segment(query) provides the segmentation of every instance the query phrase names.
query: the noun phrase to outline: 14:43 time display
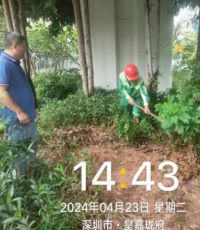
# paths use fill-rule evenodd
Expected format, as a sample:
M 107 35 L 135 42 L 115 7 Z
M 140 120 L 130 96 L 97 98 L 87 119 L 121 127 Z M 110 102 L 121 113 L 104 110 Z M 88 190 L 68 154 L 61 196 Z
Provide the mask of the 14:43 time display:
M 132 185 L 137 186 L 135 185 L 146 186 L 146 191 L 151 191 L 151 188 L 155 183 L 156 182 L 151 180 L 151 162 L 143 162 L 143 163 L 138 170 L 134 176 L 132 180 Z M 92 181 L 92 185 L 103 185 L 107 187 L 107 191 L 111 191 L 112 186 L 114 186 L 116 181 L 112 181 L 111 174 L 112 170 L 112 166 L 111 162 L 107 161 L 102 164 L 102 165 L 96 174 Z M 170 161 L 167 161 L 163 162 L 159 165 L 158 170 L 164 171 L 164 167 L 167 166 L 171 166 L 172 168 L 172 172 L 164 174 L 163 173 L 164 178 L 168 178 L 173 180 L 173 185 L 170 187 L 165 187 L 161 182 L 157 183 L 159 188 L 164 191 L 173 191 L 177 189 L 179 185 L 179 181 L 177 177 L 175 176 L 178 170 L 178 167 L 174 162 Z M 81 168 L 81 189 L 82 191 L 86 191 L 86 166 L 87 168 L 86 162 L 81 162 L 74 167 L 74 171 L 79 170 L 77 169 Z M 101 174 L 102 174 L 105 169 L 107 173 L 107 180 L 105 181 L 98 181 L 99 178 Z M 138 179 L 141 174 L 146 168 L 146 180 L 144 181 L 139 181 Z

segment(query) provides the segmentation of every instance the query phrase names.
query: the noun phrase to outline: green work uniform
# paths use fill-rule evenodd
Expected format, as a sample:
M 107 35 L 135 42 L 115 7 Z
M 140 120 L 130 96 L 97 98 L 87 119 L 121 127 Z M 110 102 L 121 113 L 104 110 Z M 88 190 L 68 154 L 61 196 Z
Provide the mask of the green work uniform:
M 121 94 L 121 102 L 122 106 L 126 106 L 126 107 L 130 106 L 128 99 L 129 96 L 134 99 L 137 104 L 143 106 L 148 105 L 150 100 L 147 90 L 144 83 L 144 80 L 140 77 L 136 80 L 132 82 L 129 81 L 125 75 L 125 74 L 123 71 L 119 76 L 119 90 Z M 138 107 L 134 106 L 131 106 L 133 117 L 140 117 L 141 115 L 141 111 Z

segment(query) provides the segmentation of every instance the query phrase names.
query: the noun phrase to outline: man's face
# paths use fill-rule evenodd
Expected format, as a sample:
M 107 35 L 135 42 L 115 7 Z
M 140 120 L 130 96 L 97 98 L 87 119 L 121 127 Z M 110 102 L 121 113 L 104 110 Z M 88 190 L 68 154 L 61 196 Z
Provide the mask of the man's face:
M 26 49 L 26 44 L 24 41 L 23 43 L 17 44 L 13 44 L 13 48 L 15 55 L 15 57 L 19 60 L 23 58 L 24 58 L 25 53 Z

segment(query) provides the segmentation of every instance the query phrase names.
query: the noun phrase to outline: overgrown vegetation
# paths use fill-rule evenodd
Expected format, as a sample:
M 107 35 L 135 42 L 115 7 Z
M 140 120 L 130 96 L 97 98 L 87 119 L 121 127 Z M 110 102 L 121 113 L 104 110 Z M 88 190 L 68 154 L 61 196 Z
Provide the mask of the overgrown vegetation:
M 45 60 L 41 58 L 36 57 L 32 57 L 31 60 L 32 74 L 36 75 L 36 61 L 44 65 L 47 70 L 51 71 L 56 69 L 63 69 L 63 61 L 71 61 L 77 65 L 79 65 L 78 60 L 78 48 L 77 33 L 75 27 L 71 27 L 69 26 L 63 27 L 61 31 L 55 36 L 50 33 L 48 26 L 49 23 L 45 21 L 40 20 L 34 23 L 33 22 L 31 27 L 27 28 L 27 34 L 29 43 L 29 47 L 31 54 L 44 54 Z M 71 44 L 67 43 L 67 37 L 71 37 L 69 38 L 74 42 Z
M 70 69 L 72 70 L 62 72 L 58 71 L 47 73 L 42 73 L 35 77 L 34 80 L 34 84 L 35 84 L 38 101 L 38 102 L 40 106 L 51 100 L 63 100 L 67 98 L 70 94 L 73 94 L 80 90 L 82 86 L 81 83 L 81 77 L 79 72 L 78 69 Z
M 41 74 L 34 79 L 35 84 L 40 106 L 40 118 L 38 122 L 39 130 L 43 137 L 51 135 L 53 128 L 62 128 L 70 125 L 75 126 L 99 126 L 107 128 L 115 123 L 115 131 L 116 137 L 127 141 L 131 144 L 144 144 L 148 142 L 165 141 L 167 136 L 164 134 L 164 130 L 176 139 L 180 139 L 180 144 L 191 145 L 195 148 L 197 159 L 199 153 L 200 105 L 200 82 L 198 77 L 200 73 L 200 64 L 195 62 L 190 62 L 189 67 L 186 68 L 188 75 L 183 77 L 182 81 L 172 91 L 157 94 L 150 92 L 151 101 L 150 108 L 152 112 L 158 112 L 163 123 L 161 129 L 161 123 L 148 115 L 143 114 L 139 124 L 134 123 L 127 110 L 121 107 L 119 93 L 115 90 L 96 89 L 93 96 L 87 97 L 81 89 L 81 81 L 79 73 L 75 70 L 64 72 L 53 72 L 49 74 Z M 17 153 L 16 149 L 1 140 L 0 148 L 0 229 L 41 230 L 52 229 L 80 229 L 82 219 L 87 217 L 84 211 L 76 214 L 72 213 L 61 213 L 61 202 L 70 203 L 82 203 L 92 201 L 94 192 L 84 193 L 80 193 L 80 174 L 73 174 L 73 168 L 77 160 L 89 161 L 90 155 L 86 153 L 74 154 L 66 153 L 66 157 L 62 163 L 52 164 L 48 164 L 44 159 L 42 155 L 37 159 L 36 163 L 30 166 L 27 178 L 22 178 L 18 176 L 15 170 L 10 170 L 9 167 L 13 161 L 14 157 Z M 89 162 L 89 174 L 91 175 L 90 169 L 91 165 Z
M 196 157 L 199 158 L 199 150 L 200 144 L 199 140 L 200 128 L 200 82 L 199 78 L 200 70 L 200 65 L 197 61 L 193 61 L 187 64 L 189 65 L 182 71 L 187 71 L 188 75 L 183 75 L 182 79 L 177 86 L 176 93 L 175 95 L 169 97 L 169 100 L 163 104 L 156 105 L 157 111 L 159 111 L 160 116 L 163 121 L 162 126 L 166 131 L 172 135 L 174 135 L 179 138 L 184 144 L 191 145 L 194 147 L 196 153 Z
M 200 93 L 199 95 L 200 85 L 199 77 L 200 71 L 200 65 L 196 59 L 197 53 L 197 31 L 192 30 L 192 22 L 189 27 L 191 29 L 186 31 L 188 22 L 183 17 L 182 21 L 180 20 L 176 26 L 174 35 L 173 54 L 173 72 L 172 70 L 173 78 L 173 94 L 169 96 L 168 100 L 164 103 L 159 103 L 156 105 L 156 109 L 160 116 L 161 120 L 163 120 L 162 127 L 167 133 L 171 135 L 172 139 L 181 146 L 192 147 L 195 152 L 196 158 L 198 161 L 200 152 L 199 151 L 200 144 L 198 136 L 200 132 L 199 130 L 200 118 L 199 114 L 200 106 L 199 108 Z M 190 20 L 194 19 L 194 11 Z
M 11 146 L 4 142 L 0 142 L 0 147 L 0 225 L 0 229 L 5 230 L 17 229 L 24 230 L 67 230 L 65 229 L 72 230 L 79 229 L 82 225 L 82 219 L 87 218 L 86 212 L 81 209 L 75 214 L 62 206 L 61 203 L 74 203 L 89 204 L 92 200 L 96 191 L 89 191 L 84 193 L 80 193 L 81 189 L 80 180 L 80 175 L 78 172 L 74 173 L 73 168 L 77 160 L 81 160 L 88 161 L 87 165 L 88 169 L 88 178 L 90 178 L 91 172 L 90 156 L 88 153 L 72 154 L 68 154 L 63 161 L 65 163 L 49 164 L 41 155 L 34 164 L 30 165 L 28 173 L 26 178 L 18 175 L 17 171 L 15 169 L 11 170 L 10 166 L 14 160 L 14 158 L 18 151 L 15 146 Z M 100 193 L 99 195 L 99 201 L 101 198 Z
M 196 55 L 197 44 L 196 40 L 197 32 L 193 31 L 195 32 L 189 32 L 181 34 L 181 39 L 177 39 L 174 41 L 173 50 L 173 59 L 174 63 L 172 72 L 173 76 L 173 88 L 177 88 L 177 87 L 182 81 L 182 79 L 190 75 L 191 73 L 192 68 L 188 68 L 188 67 L 193 60 L 195 59 Z M 183 39 L 182 37 L 183 35 Z
M 196 55 L 196 42 L 194 33 L 187 36 L 182 40 L 175 43 L 174 48 L 175 53 L 174 58 L 177 64 L 174 69 L 175 81 L 173 92 L 167 92 L 159 94 L 155 91 L 150 93 L 151 102 L 150 107 L 152 112 L 158 112 L 163 123 L 161 124 L 156 120 L 148 115 L 143 115 L 139 124 L 135 124 L 127 111 L 120 106 L 120 97 L 117 91 L 109 91 L 96 88 L 93 96 L 87 97 L 82 90 L 81 76 L 77 70 L 72 70 L 64 72 L 52 72 L 40 74 L 34 78 L 40 110 L 40 117 L 38 125 L 42 137 L 51 136 L 53 128 L 63 128 L 70 125 L 75 126 L 95 126 L 108 127 L 115 123 L 115 133 L 118 138 L 126 141 L 131 144 L 142 144 L 155 141 L 165 141 L 166 136 L 163 129 L 181 143 L 187 146 L 192 146 L 196 154 L 196 159 L 200 159 L 200 143 L 199 139 L 200 127 L 200 64 L 192 61 Z M 4 141 L 1 135 L 0 152 L 0 230 L 11 230 L 15 229 L 26 230 L 77 230 L 82 228 L 82 219 L 91 219 L 91 213 L 83 209 L 76 213 L 72 212 L 61 213 L 62 208 L 61 203 L 84 204 L 96 200 L 106 202 L 102 197 L 101 191 L 97 186 L 82 194 L 80 187 L 80 174 L 73 172 L 73 167 L 82 160 L 87 162 L 87 177 L 90 181 L 92 177 L 90 154 L 86 153 L 73 154 L 67 152 L 62 162 L 52 163 L 47 162 L 41 153 L 36 162 L 29 167 L 27 177 L 20 177 L 15 169 L 10 167 L 20 150 Z M 67 3 L 60 0 L 54 1 L 26 0 L 26 14 L 34 21 L 34 25 L 28 29 L 28 37 L 31 53 L 36 52 L 44 53 L 53 60 L 49 67 L 49 71 L 56 62 L 59 66 L 61 61 L 68 59 L 78 62 L 77 38 L 75 29 L 67 26 L 73 23 L 72 2 L 67 0 Z M 188 0 L 173 1 L 179 9 L 180 3 L 188 5 Z M 65 40 L 68 35 L 73 41 L 74 47 Z M 47 20 L 51 22 L 48 26 L 45 21 L 36 21 L 41 18 Z M 189 3 L 194 7 L 198 1 L 190 0 Z M 0 132 L 4 131 L 0 120 Z M 6 26 L 0 21 L 1 29 Z M 159 55 L 157 61 L 159 68 Z M 75 142 L 80 140 L 74 138 Z M 157 44 L 159 48 L 159 38 Z
M 141 122 L 137 125 L 134 124 L 132 117 L 127 113 L 126 109 L 121 107 L 120 96 L 118 90 L 106 90 L 99 88 L 96 89 L 93 96 L 87 97 L 82 90 L 77 90 L 77 86 L 80 84 L 78 76 L 71 76 L 71 71 L 61 75 L 58 73 L 51 73 L 50 77 L 42 73 L 35 81 L 37 94 L 39 98 L 39 101 L 42 106 L 40 110 L 39 128 L 43 136 L 44 135 L 51 135 L 53 128 L 59 128 L 71 125 L 74 126 L 88 126 L 92 125 L 95 126 L 108 127 L 116 123 L 115 131 L 117 138 L 124 139 L 131 143 L 139 144 L 144 143 L 147 141 L 154 141 L 162 136 L 163 137 L 159 122 L 147 115 L 143 115 Z M 169 92 L 156 94 L 151 93 L 151 102 L 150 107 L 153 113 L 155 103 L 163 102 L 167 100 Z M 157 132 L 159 128 L 161 132 Z M 64 76 L 64 81 L 62 76 Z
M 40 113 L 40 117 L 39 126 L 44 129 L 51 129 L 55 127 L 59 128 L 68 125 L 99 125 L 103 124 L 107 125 L 111 124 L 114 120 L 115 116 L 117 115 L 120 110 L 119 102 L 119 96 L 117 91 L 108 92 L 101 89 L 97 89 L 95 93 L 92 97 L 86 97 L 82 90 L 80 90 L 75 94 L 69 95 L 68 98 L 62 101 L 54 100 L 50 102 L 43 106 Z

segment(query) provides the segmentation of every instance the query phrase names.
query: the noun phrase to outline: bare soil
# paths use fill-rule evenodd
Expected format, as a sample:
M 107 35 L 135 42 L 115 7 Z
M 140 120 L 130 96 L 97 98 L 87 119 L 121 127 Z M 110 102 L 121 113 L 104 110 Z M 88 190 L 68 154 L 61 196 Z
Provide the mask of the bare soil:
M 91 160 L 97 164 L 93 168 L 95 175 L 101 165 L 106 161 L 112 162 L 112 180 L 116 182 L 111 191 L 106 191 L 105 186 L 102 186 L 106 194 L 107 204 L 119 202 L 123 202 L 126 210 L 122 213 L 114 213 L 107 214 L 107 218 L 114 221 L 113 229 L 126 229 L 124 225 L 129 220 L 137 220 L 142 219 L 143 221 L 150 220 L 156 221 L 163 220 L 165 224 L 164 230 L 200 230 L 200 170 L 198 165 L 195 165 L 195 161 L 191 150 L 176 150 L 167 146 L 157 144 L 145 145 L 138 147 L 129 146 L 126 142 L 121 141 L 117 141 L 112 132 L 108 130 L 104 131 L 93 127 L 87 128 L 72 128 L 60 130 L 54 130 L 54 138 L 45 142 L 42 149 L 46 154 L 47 159 L 51 162 L 63 158 L 68 153 L 73 151 L 78 152 L 82 151 L 91 152 Z M 151 187 L 151 191 L 146 191 L 146 186 L 133 186 L 131 183 L 134 176 L 142 164 L 142 162 L 151 162 L 151 180 L 156 183 Z M 164 178 L 164 173 L 170 173 L 172 168 L 167 166 L 165 172 L 158 170 L 158 166 L 165 161 L 172 161 L 177 164 L 178 168 L 177 177 L 179 181 L 179 186 L 175 191 L 167 192 L 162 190 L 158 187 L 158 183 L 162 183 L 164 186 L 169 187 L 173 185 L 173 180 Z M 163 213 L 155 213 L 155 202 L 161 202 L 163 205 Z M 148 212 L 142 213 L 140 206 L 143 202 L 148 203 Z M 146 228 L 136 228 L 127 226 L 127 229 L 149 230 L 153 229 L 158 230 L 164 228 Z M 138 180 L 146 180 L 146 172 L 144 170 Z M 166 207 L 171 204 L 175 204 L 175 211 L 171 210 Z M 125 175 L 120 174 L 120 170 L 124 168 L 126 171 Z M 123 190 L 119 185 L 123 183 L 127 185 Z M 105 180 L 107 175 L 103 174 L 100 179 Z M 186 212 L 178 214 L 178 210 L 185 210 Z M 131 212 L 128 212 L 129 203 L 131 203 Z M 135 210 L 137 203 L 139 206 L 139 211 Z

